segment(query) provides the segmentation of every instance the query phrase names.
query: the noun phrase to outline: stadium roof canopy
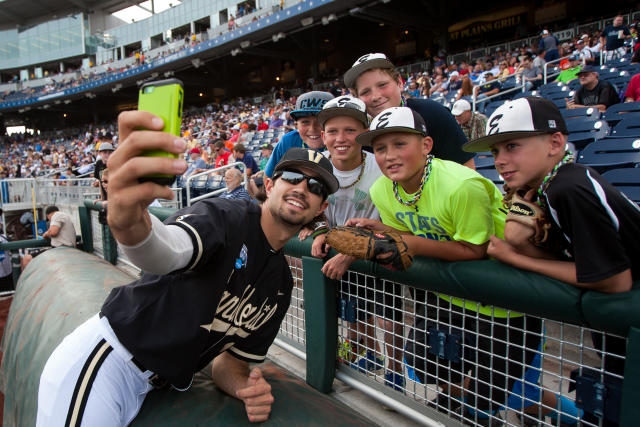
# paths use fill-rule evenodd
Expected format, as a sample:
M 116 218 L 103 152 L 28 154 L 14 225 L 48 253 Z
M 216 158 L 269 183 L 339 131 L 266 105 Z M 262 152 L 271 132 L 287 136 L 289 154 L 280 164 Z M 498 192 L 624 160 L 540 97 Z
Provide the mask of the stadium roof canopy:
M 109 14 L 120 10 L 144 2 L 139 0 L 0 0 L 0 29 L 6 29 L 34 25 L 45 21 L 83 12 L 88 13 L 92 13 L 99 10 Z

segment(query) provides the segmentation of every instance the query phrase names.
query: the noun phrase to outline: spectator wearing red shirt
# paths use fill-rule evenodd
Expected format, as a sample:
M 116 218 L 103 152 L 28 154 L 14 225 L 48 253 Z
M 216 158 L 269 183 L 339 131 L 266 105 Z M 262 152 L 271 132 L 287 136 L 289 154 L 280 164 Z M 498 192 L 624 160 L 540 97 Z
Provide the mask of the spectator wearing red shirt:
M 640 74 L 637 74 L 632 77 L 625 93 L 625 98 L 624 102 L 629 102 L 640 101 Z
M 264 118 L 258 118 L 258 123 L 257 130 L 260 131 L 267 130 L 269 127 L 267 123 L 262 119 Z
M 232 153 L 226 149 L 224 141 L 219 140 L 215 142 L 214 148 L 216 155 L 215 168 L 217 168 L 229 164 L 231 160 L 230 158 Z

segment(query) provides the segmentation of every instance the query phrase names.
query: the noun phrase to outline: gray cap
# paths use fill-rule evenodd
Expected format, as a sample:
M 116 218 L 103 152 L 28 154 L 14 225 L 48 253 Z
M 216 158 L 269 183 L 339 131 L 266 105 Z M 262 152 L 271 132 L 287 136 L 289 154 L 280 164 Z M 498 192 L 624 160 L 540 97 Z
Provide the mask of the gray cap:
M 115 149 L 111 143 L 107 142 L 104 142 L 100 144 L 98 151 L 114 151 Z
M 328 100 L 329 101 L 335 97 L 329 92 L 317 91 L 312 91 L 303 94 L 298 97 L 295 108 L 290 114 L 294 120 L 298 120 L 299 118 L 317 115 L 322 109 Z

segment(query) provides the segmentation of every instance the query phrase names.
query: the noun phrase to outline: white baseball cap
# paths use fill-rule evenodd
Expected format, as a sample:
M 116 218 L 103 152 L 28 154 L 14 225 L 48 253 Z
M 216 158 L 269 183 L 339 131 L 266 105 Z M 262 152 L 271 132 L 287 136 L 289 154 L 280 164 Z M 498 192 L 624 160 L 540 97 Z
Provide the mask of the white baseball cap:
M 372 121 L 369 127 L 369 131 L 361 134 L 356 137 L 356 142 L 366 146 L 370 146 L 375 138 L 383 134 L 396 132 L 411 133 L 426 136 L 428 135 L 426 125 L 422 117 L 415 111 L 407 107 L 391 107 L 378 114 Z
M 471 105 L 470 104 L 467 100 L 461 99 L 457 101 L 456 101 L 453 106 L 451 111 L 452 115 L 457 116 L 461 115 L 463 112 L 472 110 L 471 109 Z
M 459 75 L 458 71 L 454 71 L 450 73 L 449 76 L 452 77 L 457 76 L 455 77 L 459 76 Z
M 347 88 L 353 88 L 359 75 L 368 70 L 376 68 L 394 68 L 393 63 L 382 53 L 370 53 L 362 56 L 356 60 L 352 66 L 344 75 L 344 81 Z
M 557 106 L 549 100 L 538 97 L 525 97 L 506 102 L 491 115 L 486 126 L 486 136 L 470 141 L 462 147 L 465 152 L 488 152 L 493 145 L 501 142 L 521 138 L 525 138 L 537 135 L 560 132 L 568 136 L 569 132 L 564 119 Z
M 545 35 L 549 34 L 548 30 L 543 30 L 541 34 L 541 35 Z
M 363 123 L 364 127 L 368 129 L 369 123 L 369 117 L 366 112 L 366 105 L 359 99 L 349 95 L 345 95 L 333 99 L 327 102 L 317 116 L 319 123 L 323 128 L 328 119 L 338 116 L 349 116 Z

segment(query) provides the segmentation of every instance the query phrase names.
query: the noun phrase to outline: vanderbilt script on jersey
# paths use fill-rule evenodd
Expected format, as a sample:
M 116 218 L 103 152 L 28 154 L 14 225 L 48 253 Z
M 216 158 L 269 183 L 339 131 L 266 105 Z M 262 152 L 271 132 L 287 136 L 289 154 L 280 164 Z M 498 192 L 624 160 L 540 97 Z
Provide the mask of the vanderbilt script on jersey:
M 272 306 L 269 302 L 269 298 L 265 298 L 259 306 L 251 304 L 250 300 L 255 292 L 255 288 L 249 284 L 244 290 L 241 296 L 235 296 L 225 290 L 217 307 L 214 318 L 211 323 L 200 326 L 208 331 L 212 331 L 223 333 L 227 336 L 237 335 L 243 338 L 247 337 L 250 333 L 257 330 L 269 320 L 277 312 L 277 301 Z

